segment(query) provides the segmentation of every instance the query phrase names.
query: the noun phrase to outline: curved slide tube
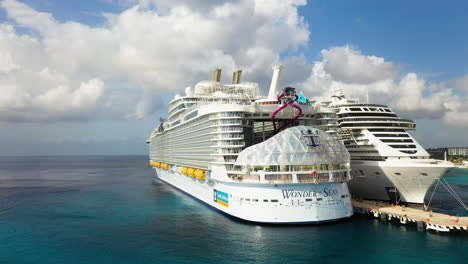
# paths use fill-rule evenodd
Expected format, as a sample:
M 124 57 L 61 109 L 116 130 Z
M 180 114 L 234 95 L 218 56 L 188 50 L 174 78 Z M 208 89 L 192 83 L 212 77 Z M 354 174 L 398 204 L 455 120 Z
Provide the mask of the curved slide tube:
M 302 113 L 302 109 L 297 105 L 293 103 L 298 99 L 298 96 L 296 94 L 296 98 L 293 102 L 287 103 L 288 102 L 284 102 L 282 106 L 275 111 L 272 116 L 273 125 L 274 129 L 274 134 L 287 127 L 293 123 L 299 118 Z M 282 110 L 288 106 L 289 105 L 299 110 L 299 112 L 296 116 L 281 127 L 282 128 L 277 129 L 275 121 L 275 116 Z M 278 95 L 278 101 L 280 101 L 282 97 L 284 97 L 285 96 L 283 92 L 279 97 Z

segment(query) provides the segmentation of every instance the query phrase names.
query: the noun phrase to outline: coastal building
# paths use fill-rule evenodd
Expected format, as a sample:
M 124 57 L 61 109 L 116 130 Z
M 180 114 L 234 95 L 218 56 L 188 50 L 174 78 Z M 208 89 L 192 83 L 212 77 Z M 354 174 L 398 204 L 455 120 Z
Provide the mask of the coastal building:
M 432 158 L 441 160 L 446 159 L 452 161 L 461 161 L 468 160 L 468 147 L 445 147 L 443 148 L 430 148 L 427 150 L 431 156 Z

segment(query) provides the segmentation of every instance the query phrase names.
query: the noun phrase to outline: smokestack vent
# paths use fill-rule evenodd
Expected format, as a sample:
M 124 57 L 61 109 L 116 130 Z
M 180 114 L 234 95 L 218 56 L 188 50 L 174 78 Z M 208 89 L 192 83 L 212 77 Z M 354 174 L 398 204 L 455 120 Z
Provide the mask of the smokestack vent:
M 242 71 L 243 70 L 236 70 L 238 71 L 234 71 L 233 74 L 232 84 L 239 84 L 240 82 Z
M 272 68 L 273 70 L 273 74 L 272 78 L 269 92 L 268 96 L 268 100 L 271 101 L 276 101 L 277 99 L 278 88 L 281 71 L 283 67 L 282 65 L 277 65 Z
M 213 81 L 218 82 L 222 81 L 221 80 L 221 70 L 222 69 L 218 68 L 213 72 Z

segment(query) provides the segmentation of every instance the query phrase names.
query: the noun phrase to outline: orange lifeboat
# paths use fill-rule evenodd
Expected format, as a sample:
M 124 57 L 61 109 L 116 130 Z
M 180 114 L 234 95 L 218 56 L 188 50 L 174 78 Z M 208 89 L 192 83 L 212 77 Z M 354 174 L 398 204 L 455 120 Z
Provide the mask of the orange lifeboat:
M 206 179 L 206 171 L 201 169 L 197 169 L 195 172 L 195 177 L 198 179 Z
M 187 171 L 187 175 L 191 177 L 195 177 L 195 173 L 196 169 L 192 168 L 189 168 Z

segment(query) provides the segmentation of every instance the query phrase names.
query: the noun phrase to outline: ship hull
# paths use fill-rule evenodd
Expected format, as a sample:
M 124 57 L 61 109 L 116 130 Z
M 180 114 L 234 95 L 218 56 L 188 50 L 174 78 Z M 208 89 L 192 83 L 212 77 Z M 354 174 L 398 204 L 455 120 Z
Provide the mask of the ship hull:
M 371 161 L 353 160 L 351 163 L 353 179 L 348 184 L 352 196 L 361 198 L 394 202 L 403 202 L 417 204 L 424 204 L 424 199 L 429 188 L 439 179 L 444 176 L 451 167 L 450 165 L 425 163 L 419 162 L 393 161 Z
M 164 182 L 197 199 L 210 207 L 233 217 L 252 222 L 270 224 L 315 224 L 336 221 L 351 217 L 353 212 L 349 191 L 346 183 L 337 182 L 298 184 L 252 184 L 205 181 L 186 176 L 174 171 L 155 168 L 157 177 Z

